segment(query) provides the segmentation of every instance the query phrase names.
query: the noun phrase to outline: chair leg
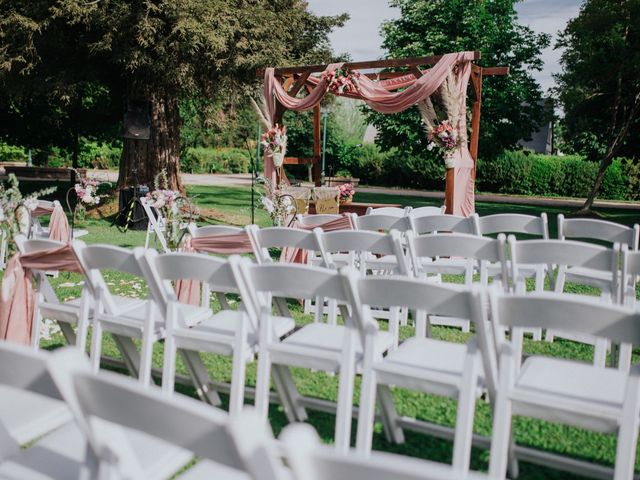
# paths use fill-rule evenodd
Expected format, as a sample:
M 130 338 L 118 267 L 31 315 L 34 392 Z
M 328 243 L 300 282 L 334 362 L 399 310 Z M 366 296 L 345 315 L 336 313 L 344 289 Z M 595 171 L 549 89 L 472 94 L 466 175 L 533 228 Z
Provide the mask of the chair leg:
M 625 395 L 624 405 L 618 434 L 614 474 L 614 480 L 620 480 L 633 478 L 639 429 L 640 425 L 640 380 L 636 377 L 632 377 L 627 384 L 627 388 Z
M 340 367 L 339 377 L 339 385 L 335 432 L 335 446 L 338 451 L 346 453 L 350 446 L 353 403 L 354 383 L 356 371 L 355 358 L 355 333 L 348 329 L 346 333 L 346 343 L 343 347 L 343 356 Z
M 230 395 L 229 411 L 231 415 L 241 414 L 244 403 L 245 377 L 246 375 L 246 359 L 248 351 L 247 338 L 247 321 L 242 320 L 238 326 L 233 353 L 232 376 Z
M 507 468 L 511 439 L 512 405 L 507 393 L 499 390 L 497 394 L 496 403 L 493 412 L 494 417 L 493 422 L 491 446 L 490 451 L 489 476 L 495 478 L 505 478 L 507 472 Z
M 222 402 L 217 392 L 211 388 L 211 381 L 207 370 L 197 352 L 184 350 L 180 349 L 179 351 L 191 378 L 199 398 L 206 403 L 215 406 L 219 406 Z
M 268 348 L 261 351 L 258 359 L 257 372 L 255 399 L 254 405 L 258 415 L 266 421 L 268 417 L 271 370 L 272 365 L 270 355 Z
M 95 373 L 99 372 L 101 355 L 102 339 L 102 326 L 100 321 L 96 318 L 94 322 L 91 345 L 91 355 L 90 353 L 91 367 L 93 372 Z
M 139 381 L 144 387 L 148 387 L 150 385 L 152 364 L 153 348 L 154 341 L 151 334 L 143 334 L 142 342 L 140 366 L 139 377 Z
M 140 369 L 140 356 L 131 338 L 114 334 L 112 336 L 115 343 L 123 358 L 129 372 L 132 377 L 138 377 L 138 373 Z M 95 325 L 94 327 L 94 335 L 95 333 Z
M 397 349 L 399 342 L 399 338 L 400 318 L 401 312 L 399 307 L 391 307 L 389 310 L 389 322 L 388 320 L 389 327 L 389 331 L 393 336 L 394 342 L 393 349 Z
M 618 367 L 620 370 L 629 371 L 631 363 L 632 357 L 632 345 L 627 343 L 623 343 L 619 345 L 619 350 Z
M 163 368 L 162 377 L 162 392 L 168 396 L 173 395 L 175 383 L 176 363 L 177 350 L 175 341 L 171 335 L 165 339 L 164 348 Z
M 42 294 L 38 292 L 34 303 L 34 310 L 32 315 L 31 338 L 31 346 L 34 350 L 38 350 L 39 346 L 40 336 L 40 331 L 41 327 L 42 319 L 39 306 L 43 298 Z
M 301 403 L 301 397 L 297 389 L 289 368 L 283 365 L 272 365 L 272 373 L 275 387 L 283 403 L 287 417 L 290 422 L 303 422 L 307 420 L 308 416 L 306 410 Z
M 469 468 L 473 435 L 473 428 L 475 409 L 478 362 L 475 354 L 465 365 L 464 375 L 462 381 L 462 387 L 459 393 L 455 427 L 452 465 L 456 471 L 466 473 Z
M 606 363 L 606 359 L 608 348 L 608 343 L 607 339 L 601 338 L 599 337 L 595 339 L 594 352 L 594 358 L 593 362 L 594 366 L 604 368 Z
M 335 300 L 331 299 L 328 302 L 328 322 L 326 322 L 330 325 L 336 325 L 337 323 L 337 315 L 338 311 L 337 307 L 337 303 Z
M 422 310 L 416 310 L 415 313 L 415 320 L 414 318 L 415 326 L 415 336 L 420 338 L 427 337 L 427 313 Z
M 402 444 L 405 442 L 403 429 L 397 425 L 399 417 L 394 405 L 392 392 L 387 385 L 377 384 L 377 401 L 380 408 L 380 411 L 385 437 L 389 441 L 398 444 Z
M 357 422 L 356 447 L 357 452 L 366 455 L 371 451 L 375 417 L 376 398 L 377 376 L 375 369 L 371 368 L 365 370 L 362 377 L 361 388 L 359 411 Z

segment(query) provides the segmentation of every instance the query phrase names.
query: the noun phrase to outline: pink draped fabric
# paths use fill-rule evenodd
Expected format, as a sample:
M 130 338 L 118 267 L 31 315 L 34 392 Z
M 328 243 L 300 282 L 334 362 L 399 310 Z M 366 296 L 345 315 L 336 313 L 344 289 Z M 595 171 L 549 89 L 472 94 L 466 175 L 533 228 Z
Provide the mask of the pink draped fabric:
M 292 228 L 297 228 L 311 231 L 316 228 L 320 228 L 326 232 L 341 230 L 348 230 L 355 229 L 350 215 L 343 215 L 342 217 L 324 223 L 307 225 L 303 225 L 297 221 L 293 223 Z M 284 247 L 281 253 L 280 262 L 287 263 L 297 263 L 306 264 L 308 257 L 308 251 L 301 249 L 288 247 Z
M 9 261 L 2 282 L 0 293 L 0 339 L 28 345 L 31 340 L 32 327 L 35 299 L 30 269 L 64 271 L 82 273 L 82 268 L 73 250 L 69 244 L 58 248 L 38 251 L 25 254 L 16 254 Z
M 34 217 L 38 217 L 46 215 L 50 215 L 53 211 L 54 210 L 54 206 L 52 205 L 50 206 L 39 201 L 37 207 L 31 212 L 31 216 Z
M 251 240 L 246 232 L 242 232 L 237 234 L 226 234 L 197 237 L 190 239 L 191 247 L 196 251 L 226 255 L 248 253 L 253 253 L 253 246 Z
M 460 66 L 456 76 L 458 85 L 462 94 L 462 101 L 466 109 L 466 91 L 471 70 L 471 62 L 475 57 L 473 52 L 458 52 L 443 55 L 437 63 L 418 78 L 411 75 L 376 82 L 363 75 L 359 79 L 358 93 L 344 96 L 362 99 L 374 110 L 384 113 L 397 113 L 405 110 L 433 94 L 445 80 L 455 65 Z M 289 110 L 303 111 L 310 109 L 321 102 L 327 92 L 327 81 L 321 78 L 311 77 L 307 80 L 316 85 L 311 93 L 303 98 L 290 97 L 275 76 L 273 68 L 267 68 L 265 72 L 264 91 L 268 111 L 271 121 L 275 120 L 276 108 L 276 100 Z M 474 194 L 475 166 L 465 142 L 456 153 L 454 191 L 454 214 L 468 216 L 474 212 Z M 265 177 L 275 181 L 275 169 L 271 158 L 265 156 L 264 169 Z M 459 119 L 459 131 L 466 132 L 466 116 Z M 339 68 L 344 64 L 332 64 L 327 66 L 326 70 L 334 70 Z M 392 93 L 389 89 L 406 88 Z
M 195 280 L 181 279 L 176 281 L 175 286 L 175 290 L 178 300 L 183 303 L 194 305 L 200 305 L 201 282 Z M 192 245 L 192 239 L 188 238 L 181 251 L 188 253 L 195 253 L 195 250 Z
M 56 204 L 51 214 L 49 225 L 49 239 L 59 241 L 66 242 L 70 240 L 70 230 L 67 218 L 61 205 Z

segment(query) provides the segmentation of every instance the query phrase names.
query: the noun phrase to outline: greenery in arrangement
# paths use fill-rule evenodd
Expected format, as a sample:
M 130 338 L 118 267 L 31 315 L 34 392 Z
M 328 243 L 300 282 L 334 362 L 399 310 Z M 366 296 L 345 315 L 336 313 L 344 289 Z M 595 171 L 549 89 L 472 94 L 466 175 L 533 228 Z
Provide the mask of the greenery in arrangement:
M 625 156 L 637 159 L 640 146 L 640 23 L 640 1 L 600 0 L 586 0 L 582 6 L 579 15 L 570 21 L 561 36 L 557 46 L 565 48 L 561 58 L 562 71 L 556 78 L 556 94 L 564 110 L 565 140 L 569 148 L 576 152 L 586 155 L 588 159 L 599 162 L 598 171 L 582 210 L 588 211 L 597 194 L 605 188 L 606 171 L 614 167 L 614 157 Z

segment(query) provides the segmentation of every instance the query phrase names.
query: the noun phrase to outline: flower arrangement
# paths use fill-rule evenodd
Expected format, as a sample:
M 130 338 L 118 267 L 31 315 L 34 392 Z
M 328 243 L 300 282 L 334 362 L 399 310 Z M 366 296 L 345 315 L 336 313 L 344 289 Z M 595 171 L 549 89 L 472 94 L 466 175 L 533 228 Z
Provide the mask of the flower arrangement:
M 17 234 L 28 234 L 30 225 L 30 212 L 34 211 L 38 205 L 38 197 L 44 196 L 52 193 L 56 191 L 56 187 L 51 187 L 35 192 L 23 197 L 19 189 L 19 182 L 14 174 L 10 174 L 8 178 L 8 188 L 0 182 L 0 230 L 2 234 L 7 240 L 7 245 L 10 252 L 14 252 L 15 244 L 13 240 Z
M 457 87 L 455 77 L 450 71 L 447 78 L 439 88 L 436 96 L 437 108 L 429 96 L 417 104 L 423 121 L 429 142 L 427 149 L 431 151 L 437 148 L 442 153 L 446 168 L 453 168 L 455 164 L 455 158 L 454 154 L 460 145 L 466 142 L 466 132 L 459 131 L 458 127 L 460 119 L 464 114 L 460 91 Z
M 295 201 L 292 196 L 279 189 L 274 188 L 272 183 L 264 177 L 258 177 L 258 183 L 264 183 L 265 187 L 266 195 L 260 197 L 260 202 L 262 207 L 269 215 L 274 226 L 282 226 L 286 224 L 287 217 L 295 215 L 296 211 Z
M 352 200 L 354 193 L 355 195 L 355 190 L 354 186 L 350 183 L 346 183 L 339 186 L 340 193 L 339 194 L 339 201 L 342 203 L 350 203 Z
M 261 143 L 265 148 L 268 153 L 285 153 L 287 144 L 287 130 L 286 126 L 280 126 L 277 124 L 261 135 Z
M 342 68 L 334 70 L 327 70 L 322 73 L 322 79 L 326 80 L 328 84 L 327 89 L 331 91 L 335 94 L 353 93 L 357 93 L 359 86 L 359 79 L 361 74 L 357 71 L 353 71 Z
M 194 210 L 193 205 L 187 197 L 181 196 L 180 192 L 167 188 L 168 182 L 166 170 L 162 169 L 154 178 L 154 190 L 147 193 L 146 198 L 152 208 L 156 208 L 161 214 L 164 220 L 165 230 L 167 242 L 170 249 L 176 249 L 179 245 L 184 230 L 187 223 L 191 221 L 198 214 Z
M 76 183 L 73 188 L 76 195 L 77 201 L 74 211 L 74 219 L 84 220 L 87 206 L 96 206 L 100 204 L 104 198 L 108 197 L 108 195 L 98 195 L 98 188 L 103 183 L 111 183 L 109 182 L 102 182 L 95 178 L 82 178 L 78 172 L 76 172 L 78 178 L 80 178 L 80 182 Z

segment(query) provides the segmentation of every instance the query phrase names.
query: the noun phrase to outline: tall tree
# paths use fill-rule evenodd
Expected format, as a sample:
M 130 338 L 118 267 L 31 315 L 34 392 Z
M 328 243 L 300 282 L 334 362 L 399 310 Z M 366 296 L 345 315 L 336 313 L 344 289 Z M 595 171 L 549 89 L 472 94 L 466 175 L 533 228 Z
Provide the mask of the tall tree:
M 431 55 L 464 50 L 479 50 L 482 54 L 481 66 L 510 66 L 510 75 L 503 77 L 489 77 L 484 81 L 480 151 L 481 158 L 491 157 L 505 148 L 512 147 L 522 138 L 527 138 L 541 119 L 542 111 L 540 103 L 542 94 L 539 86 L 532 77 L 532 71 L 541 69 L 543 64 L 540 58 L 541 50 L 549 45 L 549 36 L 542 34 L 536 34 L 529 28 L 518 23 L 514 5 L 520 0 L 390 0 L 390 5 L 400 9 L 400 17 L 382 24 L 383 46 L 392 58 Z M 414 155 L 429 158 L 426 148 L 427 142 L 421 126 L 420 115 L 414 108 L 397 115 L 382 115 L 371 112 L 369 117 L 379 130 L 378 143 L 385 149 L 395 147 Z
M 587 0 L 583 5 L 578 16 L 570 21 L 560 37 L 557 46 L 565 49 L 561 58 L 562 72 L 556 76 L 556 93 L 564 109 L 565 141 L 575 150 L 586 155 L 592 160 L 600 160 L 598 175 L 580 212 L 589 212 L 602 185 L 606 170 L 618 155 L 638 156 L 637 150 L 640 146 L 640 20 L 640 0 Z
M 125 140 L 120 166 L 119 187 L 131 185 L 136 177 L 141 183 L 150 183 L 157 172 L 166 169 L 171 188 L 179 188 L 180 119 L 180 100 L 199 97 L 209 98 L 238 96 L 243 87 L 256 81 L 256 69 L 267 64 L 295 61 L 297 57 L 316 54 L 327 55 L 327 36 L 333 27 L 344 23 L 347 17 L 316 17 L 308 11 L 306 2 L 299 0 L 102 0 L 87 2 L 72 0 L 43 0 L 19 1 L 2 3 L 0 28 L 8 29 L 9 34 L 0 33 L 0 68 L 12 68 L 13 72 L 31 74 L 43 60 L 43 45 L 58 37 L 60 27 L 77 33 L 77 39 L 87 51 L 85 62 L 94 79 L 118 95 L 122 107 L 133 101 L 148 101 L 151 118 L 151 138 L 147 141 Z

